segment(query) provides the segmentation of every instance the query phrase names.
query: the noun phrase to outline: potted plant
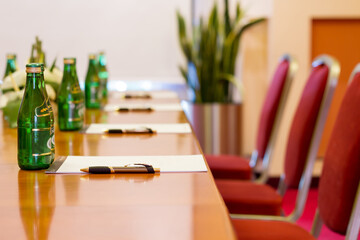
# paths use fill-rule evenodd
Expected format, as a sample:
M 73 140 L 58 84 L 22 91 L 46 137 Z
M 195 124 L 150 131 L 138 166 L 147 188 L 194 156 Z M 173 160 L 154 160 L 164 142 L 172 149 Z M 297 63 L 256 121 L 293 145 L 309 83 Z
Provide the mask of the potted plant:
M 7 121 L 10 128 L 17 128 L 17 120 L 18 110 L 20 106 L 24 91 L 26 80 L 26 74 L 24 69 L 15 69 L 15 71 L 4 77 L 2 84 L 0 86 L 0 110 L 3 109 L 3 118 Z M 48 69 L 47 65 L 46 67 L 45 54 L 42 48 L 42 40 L 41 42 L 37 36 L 36 41 L 32 46 L 31 55 L 28 62 L 44 63 L 45 67 L 44 76 L 45 80 L 45 84 L 46 90 L 49 96 L 50 100 L 55 101 L 58 88 L 60 84 L 62 77 L 62 73 L 56 66 L 56 58 Z
M 233 97 L 234 87 L 240 90 L 239 84 L 235 77 L 235 67 L 241 38 L 244 31 L 264 20 L 263 18 L 246 21 L 244 19 L 244 12 L 240 7 L 240 3 L 237 4 L 235 18 L 231 18 L 229 12 L 228 0 L 224 0 L 225 10 L 222 18 L 220 18 L 217 5 L 215 4 L 206 23 L 201 19 L 199 26 L 192 28 L 192 36 L 188 37 L 184 17 L 177 11 L 178 30 L 180 45 L 187 61 L 187 67 L 180 67 L 181 72 L 186 81 L 189 90 L 190 100 L 183 103 L 184 109 L 187 116 L 192 125 L 205 153 L 239 153 L 240 138 L 237 129 L 240 129 L 240 113 L 241 103 L 235 103 Z M 228 149 L 222 150 L 221 143 Z M 229 122 L 235 123 L 229 126 Z M 230 147 L 229 143 L 235 145 Z

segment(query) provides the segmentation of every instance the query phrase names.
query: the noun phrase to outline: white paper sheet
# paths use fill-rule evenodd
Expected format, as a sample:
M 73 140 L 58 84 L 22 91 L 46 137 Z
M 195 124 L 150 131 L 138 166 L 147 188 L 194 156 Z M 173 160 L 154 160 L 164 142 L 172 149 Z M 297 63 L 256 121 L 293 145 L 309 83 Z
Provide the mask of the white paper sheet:
M 119 108 L 130 108 L 128 109 L 137 108 L 150 108 L 156 111 L 181 111 L 183 110 L 181 105 L 180 103 L 168 104 L 154 104 L 136 103 L 122 103 L 118 104 L 107 104 L 104 108 L 105 111 L 115 111 Z
M 168 91 L 126 91 L 128 92 L 124 92 L 114 93 L 114 97 L 117 98 L 124 98 L 124 97 L 126 94 L 131 95 L 143 95 L 148 94 L 154 99 L 178 99 L 178 96 L 176 92 Z
M 155 168 L 160 168 L 160 172 L 206 172 L 207 168 L 202 155 L 171 155 L 167 156 L 69 156 L 55 173 L 84 173 L 79 170 L 85 168 L 92 166 L 123 166 L 127 164 L 139 163 L 148 164 L 152 165 Z
M 131 129 L 150 128 L 158 133 L 191 133 L 191 128 L 189 124 L 187 123 L 183 123 L 179 124 L 90 124 L 88 128 L 85 132 L 85 133 L 92 134 L 103 134 L 106 130 L 111 129 Z

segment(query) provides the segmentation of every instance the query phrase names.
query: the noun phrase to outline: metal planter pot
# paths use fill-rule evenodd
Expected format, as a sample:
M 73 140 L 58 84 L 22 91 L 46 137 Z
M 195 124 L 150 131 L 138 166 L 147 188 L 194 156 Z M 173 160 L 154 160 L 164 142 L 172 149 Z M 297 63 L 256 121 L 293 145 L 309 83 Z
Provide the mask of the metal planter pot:
M 234 154 L 238 155 L 241 154 L 241 111 L 242 105 L 241 103 L 221 104 L 216 103 L 210 104 L 199 104 L 186 101 L 182 101 L 182 106 L 187 117 L 192 126 L 202 148 L 204 154 Z

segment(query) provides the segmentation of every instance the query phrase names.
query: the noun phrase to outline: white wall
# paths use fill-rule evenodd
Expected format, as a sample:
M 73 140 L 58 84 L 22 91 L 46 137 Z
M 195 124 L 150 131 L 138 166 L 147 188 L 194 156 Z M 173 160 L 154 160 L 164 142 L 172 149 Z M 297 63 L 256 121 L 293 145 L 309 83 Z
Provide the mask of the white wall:
M 0 75 L 4 70 L 6 53 L 13 52 L 17 54 L 20 67 L 24 67 L 30 54 L 31 46 L 37 34 L 43 42 L 43 47 L 47 55 L 47 61 L 50 65 L 56 55 L 58 59 L 58 66 L 63 69 L 62 58 L 68 56 L 78 57 L 78 74 L 81 80 L 85 77 L 87 66 L 87 57 L 89 53 L 102 50 L 106 52 L 111 79 L 128 80 L 150 80 L 170 82 L 182 82 L 177 66 L 184 60 L 178 44 L 177 33 L 176 9 L 180 10 L 190 22 L 190 0 L 129 0 L 104 0 L 100 1 L 92 0 L 22 0 L 16 1 L 0 0 Z

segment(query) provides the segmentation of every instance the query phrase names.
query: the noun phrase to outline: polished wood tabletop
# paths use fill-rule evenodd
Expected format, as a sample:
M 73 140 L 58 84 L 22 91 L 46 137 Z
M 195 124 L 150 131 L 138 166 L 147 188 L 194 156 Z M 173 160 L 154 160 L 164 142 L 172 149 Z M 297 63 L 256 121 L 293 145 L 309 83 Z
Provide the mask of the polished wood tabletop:
M 210 172 L 194 173 L 126 174 L 101 175 L 81 174 L 46 174 L 42 171 L 21 171 L 17 164 L 17 130 L 8 128 L 1 115 L 0 131 L 0 239 L 168 239 L 235 239 L 228 213 Z M 56 156 L 77 155 L 99 156 L 134 155 L 176 155 L 203 154 L 193 134 L 160 134 L 122 135 L 88 134 L 77 132 L 60 132 L 56 127 Z M 155 111 L 148 113 L 128 113 L 104 112 L 100 110 L 86 110 L 86 123 L 183 123 L 187 121 L 183 111 Z M 148 102 L 175 102 L 179 100 L 153 99 Z M 112 103 L 134 100 L 110 99 Z

